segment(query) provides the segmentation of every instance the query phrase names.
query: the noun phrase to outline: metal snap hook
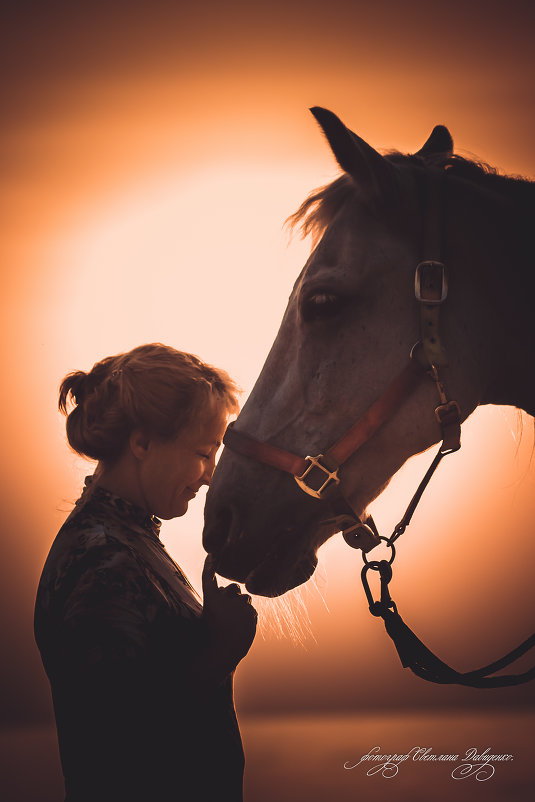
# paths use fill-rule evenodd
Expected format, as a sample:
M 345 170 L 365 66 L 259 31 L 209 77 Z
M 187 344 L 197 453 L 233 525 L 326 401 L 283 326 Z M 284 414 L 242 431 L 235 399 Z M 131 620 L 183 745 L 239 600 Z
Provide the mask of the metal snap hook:
M 375 617 L 384 617 L 389 609 L 396 611 L 396 606 L 390 595 L 388 585 L 392 578 L 392 571 L 391 564 L 385 560 L 379 561 L 368 561 L 363 567 L 361 573 L 361 578 L 370 611 Z M 375 600 L 369 585 L 367 574 L 369 570 L 373 570 L 378 571 L 380 578 L 380 600 Z

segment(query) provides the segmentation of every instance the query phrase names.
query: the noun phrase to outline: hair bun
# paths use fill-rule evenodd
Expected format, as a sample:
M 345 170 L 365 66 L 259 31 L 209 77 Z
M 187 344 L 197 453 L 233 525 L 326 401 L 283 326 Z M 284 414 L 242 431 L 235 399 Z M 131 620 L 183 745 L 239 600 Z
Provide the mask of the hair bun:
M 81 406 L 86 398 L 88 389 L 88 382 L 89 374 L 83 371 L 76 371 L 67 375 L 61 384 L 58 405 L 61 412 L 66 413 L 67 409 L 67 403 L 69 398 L 76 406 Z
M 111 465 L 124 451 L 130 435 L 134 429 L 141 429 L 154 437 L 171 440 L 203 410 L 212 398 L 227 412 L 237 411 L 236 387 L 226 373 L 202 362 L 197 357 L 158 343 L 139 346 L 128 352 L 107 357 L 96 363 L 89 372 L 75 371 L 66 376 L 60 386 L 59 409 L 67 416 L 66 427 L 69 445 L 76 453 Z M 68 413 L 67 406 L 73 407 Z

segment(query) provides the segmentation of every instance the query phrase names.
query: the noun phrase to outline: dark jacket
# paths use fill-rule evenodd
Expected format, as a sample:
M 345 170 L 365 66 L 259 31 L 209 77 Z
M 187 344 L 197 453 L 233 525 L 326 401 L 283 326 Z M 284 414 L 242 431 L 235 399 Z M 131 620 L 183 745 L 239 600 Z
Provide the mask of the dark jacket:
M 35 607 L 35 636 L 51 686 L 66 790 L 66 802 L 147 802 L 220 799 L 237 802 L 242 799 L 243 751 L 233 703 L 232 675 L 212 687 L 197 683 L 194 668 L 195 658 L 202 653 L 205 635 L 198 596 L 159 540 L 160 521 L 124 500 L 90 484 L 55 539 L 43 569 Z

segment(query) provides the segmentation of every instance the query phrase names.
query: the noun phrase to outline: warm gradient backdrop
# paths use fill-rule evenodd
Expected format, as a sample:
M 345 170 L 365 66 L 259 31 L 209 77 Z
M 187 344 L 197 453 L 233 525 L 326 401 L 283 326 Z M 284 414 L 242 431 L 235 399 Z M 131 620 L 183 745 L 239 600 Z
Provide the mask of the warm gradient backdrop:
M 164 341 L 229 369 L 247 393 L 262 364 L 309 245 L 295 241 L 289 246 L 281 225 L 309 190 L 337 176 L 336 165 L 306 108 L 326 105 L 377 148 L 419 149 L 436 123 L 448 124 L 459 151 L 474 153 L 507 172 L 535 176 L 533 5 L 529 2 L 437 2 L 420 0 L 240 2 L 23 2 L 4 12 L 1 77 L 3 92 L 2 165 L 2 464 L 1 613 L 5 625 L 0 673 L 3 722 L 14 724 L 51 720 L 48 689 L 32 639 L 33 598 L 40 570 L 52 539 L 91 467 L 68 452 L 56 403 L 57 383 L 68 370 L 90 367 L 98 358 L 149 341 Z M 535 520 L 532 420 L 525 416 L 521 442 L 515 413 L 496 408 L 481 410 L 466 424 L 462 451 L 442 466 L 399 550 L 393 593 L 405 618 L 444 657 L 465 670 L 498 656 L 529 634 L 532 626 L 531 543 Z M 237 705 L 242 714 L 437 707 L 516 709 L 533 701 L 531 688 L 487 692 L 430 687 L 403 672 L 379 622 L 368 616 L 359 580 L 360 557 L 336 537 L 322 549 L 317 581 L 305 590 L 311 635 L 301 647 L 266 630 L 237 676 Z M 198 586 L 202 561 L 200 542 L 202 500 L 197 500 L 187 517 L 164 525 L 164 541 Z M 398 519 L 430 456 L 412 460 L 374 507 L 377 522 L 388 530 Z

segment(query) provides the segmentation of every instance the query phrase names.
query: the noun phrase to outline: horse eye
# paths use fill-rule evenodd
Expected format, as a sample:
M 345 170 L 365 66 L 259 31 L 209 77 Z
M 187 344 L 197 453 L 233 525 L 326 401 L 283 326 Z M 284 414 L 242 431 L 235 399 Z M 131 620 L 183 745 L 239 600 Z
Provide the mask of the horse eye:
M 339 296 L 326 292 L 317 292 L 307 298 L 302 307 L 303 317 L 308 321 L 318 319 L 324 319 L 336 315 L 340 310 L 342 306 L 342 301 Z

